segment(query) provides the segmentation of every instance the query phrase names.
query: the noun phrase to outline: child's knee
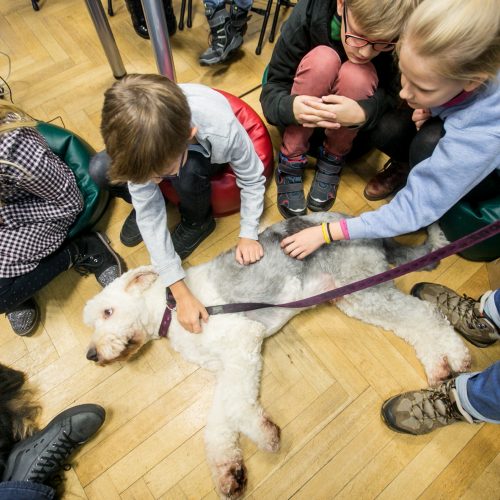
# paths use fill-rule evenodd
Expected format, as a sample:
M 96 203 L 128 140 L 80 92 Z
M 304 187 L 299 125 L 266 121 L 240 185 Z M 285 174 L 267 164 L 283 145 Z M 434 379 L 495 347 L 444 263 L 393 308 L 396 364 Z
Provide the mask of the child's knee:
M 375 68 L 372 63 L 361 64 L 357 64 L 347 61 L 341 67 L 339 71 L 337 89 L 337 94 L 354 99 L 364 99 L 372 96 L 377 88 L 378 82 L 378 77 Z
M 330 47 L 323 45 L 321 45 L 314 48 L 303 57 L 297 69 L 297 77 L 306 77 L 317 82 L 329 82 L 333 87 L 333 83 L 336 79 L 341 67 L 340 57 L 336 51 Z

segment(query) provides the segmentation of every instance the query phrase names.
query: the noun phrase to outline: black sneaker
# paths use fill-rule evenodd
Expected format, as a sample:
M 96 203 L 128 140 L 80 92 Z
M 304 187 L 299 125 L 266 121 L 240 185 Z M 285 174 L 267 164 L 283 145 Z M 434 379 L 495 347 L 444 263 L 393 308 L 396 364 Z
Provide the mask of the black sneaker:
M 136 222 L 136 212 L 134 208 L 127 217 L 122 227 L 120 234 L 120 240 L 122 244 L 128 247 L 133 247 L 141 243 L 143 239 Z
M 45 428 L 28 438 L 17 443 L 10 452 L 2 479 L 2 481 L 27 481 L 37 483 L 46 484 L 50 479 L 64 468 L 67 459 L 76 448 L 90 439 L 102 425 L 105 419 L 105 411 L 101 406 L 93 404 L 83 404 L 64 411 L 55 417 Z
M 182 260 L 190 255 L 204 239 L 210 235 L 215 228 L 216 224 L 214 219 L 211 217 L 201 224 L 195 223 L 190 223 L 184 220 L 181 221 L 176 227 L 172 233 L 172 239 L 175 250 Z
M 333 205 L 335 201 L 341 173 L 344 163 L 343 157 L 333 155 L 328 153 L 321 147 L 316 167 L 317 169 L 310 191 L 307 198 L 307 205 L 310 210 L 315 212 L 324 211 L 328 211 Z
M 280 152 L 278 165 L 275 175 L 275 179 L 277 186 L 277 205 L 281 214 L 285 219 L 306 214 L 306 202 L 304 194 L 303 177 L 304 170 L 307 164 L 307 158 L 303 155 L 299 161 L 292 161 Z
M 73 243 L 76 248 L 77 254 L 73 261 L 73 266 L 76 271 L 83 275 L 91 273 L 95 275 L 97 281 L 103 287 L 107 286 L 115 279 L 122 275 L 123 269 L 121 259 L 113 250 L 109 244 L 109 240 L 105 235 L 98 232 L 93 232 L 77 238 Z
M 6 315 L 14 332 L 15 333 L 20 336 L 30 336 L 36 329 L 39 323 L 40 317 L 40 311 L 36 301 L 32 298 L 30 298 L 7 313 Z

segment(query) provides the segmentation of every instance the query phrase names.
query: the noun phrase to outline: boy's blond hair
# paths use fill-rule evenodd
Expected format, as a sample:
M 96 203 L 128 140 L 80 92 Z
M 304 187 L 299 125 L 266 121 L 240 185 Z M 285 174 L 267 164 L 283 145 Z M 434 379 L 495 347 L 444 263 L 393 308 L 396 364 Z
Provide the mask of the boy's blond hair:
M 398 39 L 404 28 L 406 22 L 413 11 L 417 7 L 421 0 L 344 0 L 349 10 L 363 34 L 370 39 L 390 41 Z
M 112 161 L 109 173 L 109 177 L 112 182 L 122 182 L 145 183 L 154 176 L 164 174 L 167 166 L 184 152 L 191 134 L 191 113 L 186 97 L 177 85 L 164 76 L 153 74 L 129 74 L 117 82 L 106 91 L 102 115 L 101 130 L 107 151 Z
M 487 79 L 495 78 L 500 68 L 500 6 L 497 0 L 425 0 L 415 11 L 409 21 L 401 44 L 408 44 L 418 56 L 432 58 L 435 63 L 432 68 L 440 76 L 454 80 L 473 81 L 483 81 Z

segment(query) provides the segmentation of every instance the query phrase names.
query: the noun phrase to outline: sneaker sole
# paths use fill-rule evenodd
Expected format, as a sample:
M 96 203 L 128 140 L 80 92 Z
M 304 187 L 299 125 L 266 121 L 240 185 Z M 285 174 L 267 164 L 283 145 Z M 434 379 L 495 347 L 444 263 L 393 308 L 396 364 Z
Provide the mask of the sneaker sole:
M 336 200 L 336 198 L 334 198 L 325 202 L 321 205 L 315 204 L 318 202 L 316 202 L 311 198 L 309 194 L 308 193 L 307 202 L 307 206 L 311 211 L 316 212 L 325 212 L 330 210 L 334 204 Z
M 116 263 L 118 268 L 118 273 L 120 277 L 123 273 L 124 267 L 124 265 L 122 265 L 122 260 L 120 256 L 116 253 L 110 245 L 110 239 L 104 234 L 99 232 L 95 232 L 95 233 L 99 239 L 100 239 L 107 249 L 112 255 Z
M 128 238 L 130 239 L 124 238 L 121 233 L 120 236 L 120 242 L 125 246 L 130 247 L 134 247 L 141 243 L 143 240 L 142 236 L 140 234 L 138 237 L 134 238 Z
M 199 64 L 202 66 L 210 66 L 218 64 L 225 62 L 231 53 L 240 48 L 243 43 L 243 38 L 239 36 L 238 40 L 234 39 L 232 40 L 237 42 L 235 43 L 231 42 L 231 43 L 226 49 L 220 57 L 221 58 L 216 58 L 208 60 L 203 60 L 199 59 Z

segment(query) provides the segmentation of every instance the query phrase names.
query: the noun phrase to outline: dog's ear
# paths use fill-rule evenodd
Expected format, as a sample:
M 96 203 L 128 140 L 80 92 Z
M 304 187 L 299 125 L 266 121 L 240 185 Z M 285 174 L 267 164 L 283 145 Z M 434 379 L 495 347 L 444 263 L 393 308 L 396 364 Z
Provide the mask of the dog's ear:
M 158 274 L 150 269 L 138 269 L 136 273 L 132 273 L 125 286 L 125 291 L 128 293 L 132 293 L 136 291 L 141 292 L 149 288 L 158 278 Z

